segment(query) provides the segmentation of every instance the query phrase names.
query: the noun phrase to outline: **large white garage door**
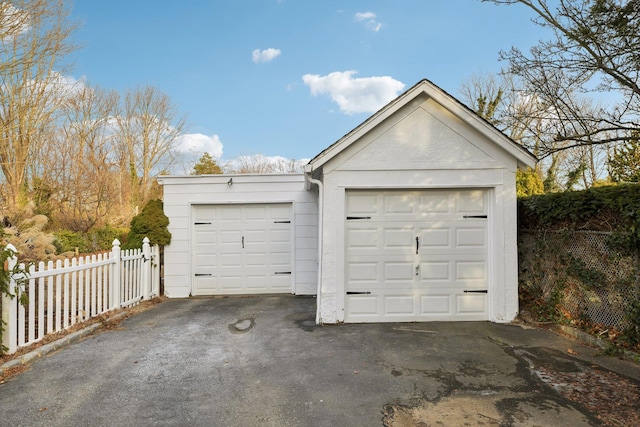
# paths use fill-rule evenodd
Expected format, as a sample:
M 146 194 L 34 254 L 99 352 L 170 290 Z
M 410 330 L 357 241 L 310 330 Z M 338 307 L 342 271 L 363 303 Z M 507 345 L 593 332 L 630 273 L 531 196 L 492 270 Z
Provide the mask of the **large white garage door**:
M 346 206 L 346 254 L 345 273 L 346 279 L 345 322 L 384 322 L 440 320 L 488 320 L 488 247 L 487 190 L 426 190 L 421 191 L 347 191 Z
M 291 293 L 291 204 L 245 204 L 243 205 L 211 205 L 193 206 L 193 276 L 192 295 L 256 294 L 265 293 Z

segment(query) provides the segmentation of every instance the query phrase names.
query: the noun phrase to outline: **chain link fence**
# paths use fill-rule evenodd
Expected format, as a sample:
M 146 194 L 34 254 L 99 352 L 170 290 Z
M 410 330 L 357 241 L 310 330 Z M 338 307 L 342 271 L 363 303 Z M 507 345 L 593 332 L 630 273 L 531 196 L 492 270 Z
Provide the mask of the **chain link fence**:
M 519 281 L 522 307 L 532 312 L 541 320 L 555 321 L 568 320 L 580 326 L 595 325 L 622 330 L 629 325 L 629 315 L 632 306 L 640 297 L 640 267 L 638 254 L 630 255 L 618 252 L 611 243 L 613 233 L 589 231 L 541 231 L 521 230 L 519 234 Z

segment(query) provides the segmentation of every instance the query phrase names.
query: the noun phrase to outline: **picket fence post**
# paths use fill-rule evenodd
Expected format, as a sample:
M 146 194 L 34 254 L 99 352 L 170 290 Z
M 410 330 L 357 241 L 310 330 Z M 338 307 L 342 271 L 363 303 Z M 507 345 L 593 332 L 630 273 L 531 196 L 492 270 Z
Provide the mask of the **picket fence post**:
M 113 261 L 111 272 L 110 283 L 111 309 L 115 309 L 120 308 L 121 300 L 121 282 L 120 284 L 121 276 L 121 253 L 120 242 L 116 237 L 112 244 L 112 252 L 111 256 Z
M 143 239 L 142 252 L 143 256 L 142 277 L 141 276 L 143 287 L 143 300 L 148 300 L 150 296 L 151 286 L 151 268 L 152 266 L 150 248 L 150 241 L 147 236 Z
M 2 320 L 5 324 L 5 328 L 2 337 L 2 345 L 7 348 L 8 354 L 16 353 L 17 349 L 18 315 L 18 302 L 15 300 L 19 297 L 16 291 L 18 287 L 15 280 L 11 274 L 8 288 L 9 294 L 2 294 Z M 6 268 L 10 273 L 16 267 L 18 260 L 16 255 L 17 253 L 16 247 L 9 243 L 4 250 L 13 252 L 12 256 L 8 258 Z

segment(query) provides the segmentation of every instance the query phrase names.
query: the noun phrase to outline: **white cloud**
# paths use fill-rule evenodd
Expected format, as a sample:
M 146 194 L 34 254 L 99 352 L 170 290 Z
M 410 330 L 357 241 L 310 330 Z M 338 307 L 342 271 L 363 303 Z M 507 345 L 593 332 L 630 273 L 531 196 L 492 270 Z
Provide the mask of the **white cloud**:
M 263 50 L 255 49 L 252 53 L 252 59 L 254 63 L 259 63 L 270 62 L 281 54 L 281 50 L 273 48 L 268 48 Z
M 347 114 L 362 113 L 373 113 L 393 99 L 404 89 L 405 85 L 389 76 L 381 76 L 361 78 L 353 78 L 357 71 L 352 70 L 341 72 L 334 72 L 324 76 L 316 74 L 307 74 L 302 77 L 304 84 L 308 86 L 313 96 L 328 94 L 334 102 L 338 104 L 342 112 Z
M 356 13 L 354 17 L 357 22 L 364 22 L 365 27 L 375 32 L 379 31 L 383 28 L 384 24 L 377 22 L 377 15 L 372 12 L 369 11 L 365 12 L 360 12 Z
M 193 133 L 189 134 L 184 134 L 180 136 L 176 148 L 179 153 L 201 155 L 206 152 L 210 154 L 214 158 L 218 159 L 222 156 L 223 150 L 223 145 L 218 135 L 209 136 L 198 133 Z

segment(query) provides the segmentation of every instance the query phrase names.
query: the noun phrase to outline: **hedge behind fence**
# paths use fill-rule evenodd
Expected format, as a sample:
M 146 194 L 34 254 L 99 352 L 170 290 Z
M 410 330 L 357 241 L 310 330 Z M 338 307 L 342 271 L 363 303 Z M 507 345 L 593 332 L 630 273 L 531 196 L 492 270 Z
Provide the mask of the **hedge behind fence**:
M 640 185 L 622 185 L 592 188 L 587 190 L 535 196 L 519 200 L 518 206 L 519 224 L 519 279 L 521 307 L 540 321 L 565 322 L 610 339 L 613 343 L 640 351 L 640 267 L 639 263 L 640 243 Z

